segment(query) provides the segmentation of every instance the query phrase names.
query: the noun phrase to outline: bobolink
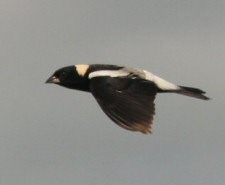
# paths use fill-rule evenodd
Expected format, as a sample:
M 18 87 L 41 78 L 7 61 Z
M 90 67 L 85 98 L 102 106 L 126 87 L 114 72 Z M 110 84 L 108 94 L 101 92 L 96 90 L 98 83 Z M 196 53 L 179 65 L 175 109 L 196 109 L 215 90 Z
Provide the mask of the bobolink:
M 205 92 L 199 89 L 190 87 L 179 86 L 169 82 L 145 70 L 141 70 L 137 69 L 114 65 L 91 64 L 93 65 L 77 65 L 65 67 L 58 70 L 45 82 L 48 83 L 53 83 L 65 87 L 82 91 L 91 92 L 106 115 L 113 121 L 120 126 L 128 130 L 141 132 L 146 134 L 152 132 L 151 126 L 153 121 L 153 117 L 155 113 L 155 107 L 154 100 L 157 93 L 176 93 L 204 100 L 208 100 L 209 98 L 205 96 Z

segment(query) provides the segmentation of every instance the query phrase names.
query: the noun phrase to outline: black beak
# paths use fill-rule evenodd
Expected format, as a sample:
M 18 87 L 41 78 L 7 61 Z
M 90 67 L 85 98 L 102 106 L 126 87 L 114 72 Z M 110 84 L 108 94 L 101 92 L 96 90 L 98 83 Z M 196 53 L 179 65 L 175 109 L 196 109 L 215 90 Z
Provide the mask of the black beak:
M 45 83 L 53 83 L 57 84 L 61 82 L 60 81 L 57 77 L 53 76 L 51 76 L 51 77 L 47 79 Z

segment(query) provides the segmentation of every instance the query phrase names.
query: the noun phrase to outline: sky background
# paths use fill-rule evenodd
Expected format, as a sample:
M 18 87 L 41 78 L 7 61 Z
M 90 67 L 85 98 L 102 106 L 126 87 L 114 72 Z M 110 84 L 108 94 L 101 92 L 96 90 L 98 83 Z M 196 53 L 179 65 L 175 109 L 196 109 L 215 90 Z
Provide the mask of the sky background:
M 63 0 L 0 0 L 0 81 L 1 85 L 0 102 L 0 185 L 97 185 L 101 184 L 114 185 L 189 185 L 223 185 L 225 181 L 225 97 L 225 82 L 224 78 L 225 58 L 225 0 L 138 0 Z M 64 66 L 85 63 L 96 63 L 117 64 L 146 69 L 177 84 L 202 88 L 213 99 L 207 102 L 178 95 L 168 94 L 158 95 L 156 101 L 156 114 L 154 122 L 154 130 L 152 135 L 144 135 L 140 133 L 130 132 L 119 127 L 107 118 L 100 109 L 91 94 L 70 90 L 54 85 L 44 84 L 45 80 L 57 69 Z

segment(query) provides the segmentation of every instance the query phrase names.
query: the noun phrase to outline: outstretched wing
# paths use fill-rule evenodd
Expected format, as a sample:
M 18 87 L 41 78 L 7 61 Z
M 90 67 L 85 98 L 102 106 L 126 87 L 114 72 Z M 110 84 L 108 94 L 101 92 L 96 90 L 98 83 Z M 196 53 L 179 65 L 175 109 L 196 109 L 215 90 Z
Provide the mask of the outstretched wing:
M 143 133 L 151 133 L 151 127 L 153 119 L 153 115 L 155 114 L 155 108 L 154 101 L 157 90 L 155 84 L 149 81 L 142 79 L 138 77 L 112 77 L 103 76 L 99 77 L 95 77 L 91 78 L 90 83 L 90 88 L 93 95 L 102 109 L 108 117 L 120 126 L 126 129 L 133 131 L 139 131 Z

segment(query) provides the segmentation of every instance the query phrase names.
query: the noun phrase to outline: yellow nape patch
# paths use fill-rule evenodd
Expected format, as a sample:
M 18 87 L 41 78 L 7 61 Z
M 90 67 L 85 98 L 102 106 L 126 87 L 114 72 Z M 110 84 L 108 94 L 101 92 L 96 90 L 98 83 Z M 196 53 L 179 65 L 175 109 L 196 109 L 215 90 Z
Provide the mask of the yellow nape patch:
M 81 64 L 79 65 L 75 65 L 77 72 L 80 76 L 84 76 L 86 73 L 89 67 L 90 66 L 85 64 Z

